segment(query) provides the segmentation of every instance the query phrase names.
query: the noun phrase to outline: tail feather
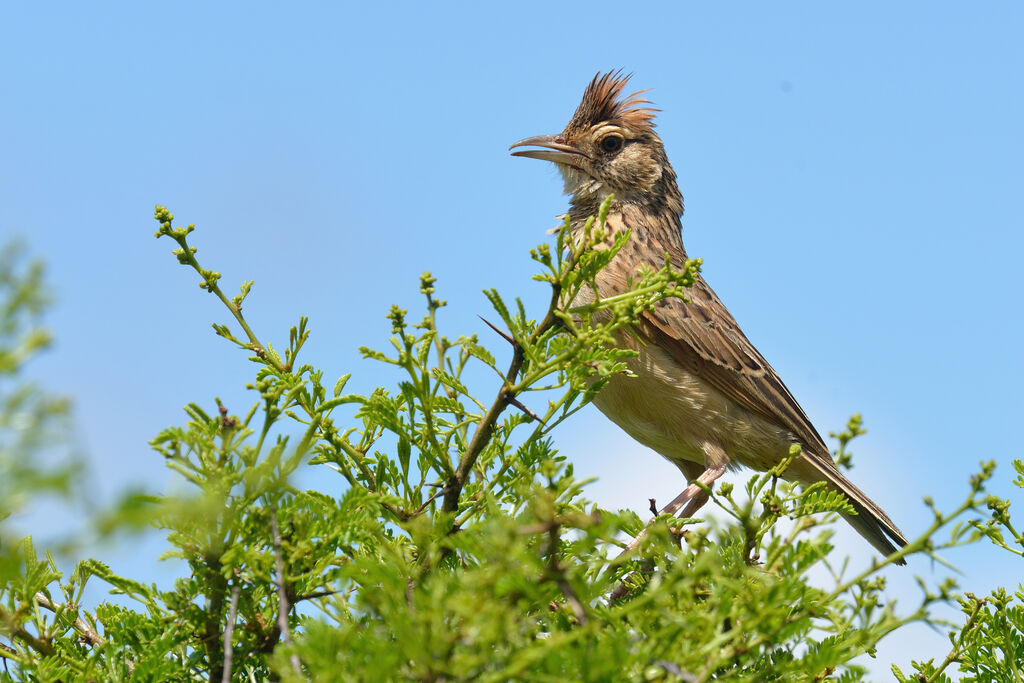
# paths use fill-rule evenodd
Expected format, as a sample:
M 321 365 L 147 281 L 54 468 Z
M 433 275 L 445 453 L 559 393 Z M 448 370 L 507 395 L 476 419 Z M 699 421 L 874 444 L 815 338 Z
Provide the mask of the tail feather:
M 855 515 L 842 514 L 847 522 L 880 553 L 887 556 L 906 546 L 908 542 L 902 532 L 880 507 L 838 471 L 830 458 L 825 462 L 821 457 L 805 452 L 803 456 L 793 463 L 794 473 L 800 481 L 807 483 L 825 481 L 831 489 L 841 492 L 848 498 L 856 513 Z M 905 565 L 906 561 L 901 559 L 896 564 Z

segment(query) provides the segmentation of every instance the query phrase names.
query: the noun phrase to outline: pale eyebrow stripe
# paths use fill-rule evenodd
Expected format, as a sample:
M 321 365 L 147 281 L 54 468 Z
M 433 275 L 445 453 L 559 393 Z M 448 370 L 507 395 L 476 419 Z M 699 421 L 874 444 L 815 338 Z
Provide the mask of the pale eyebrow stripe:
M 619 135 L 625 139 L 631 139 L 631 136 L 620 126 L 613 124 L 605 124 L 595 130 L 594 132 L 596 136 L 602 136 L 607 133 L 613 132 Z

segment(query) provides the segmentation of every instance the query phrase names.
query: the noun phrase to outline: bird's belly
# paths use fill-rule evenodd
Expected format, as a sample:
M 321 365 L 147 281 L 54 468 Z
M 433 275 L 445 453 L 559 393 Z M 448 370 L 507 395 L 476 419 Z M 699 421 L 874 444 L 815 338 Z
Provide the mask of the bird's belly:
M 636 440 L 677 464 L 687 461 L 712 466 L 723 464 L 741 464 L 760 470 L 768 469 L 785 457 L 793 438 L 788 432 L 745 410 L 699 377 L 686 370 L 663 351 L 652 345 L 640 345 L 638 356 L 626 362 L 635 377 L 620 375 L 612 378 L 594 400 L 595 405 L 608 417 Z

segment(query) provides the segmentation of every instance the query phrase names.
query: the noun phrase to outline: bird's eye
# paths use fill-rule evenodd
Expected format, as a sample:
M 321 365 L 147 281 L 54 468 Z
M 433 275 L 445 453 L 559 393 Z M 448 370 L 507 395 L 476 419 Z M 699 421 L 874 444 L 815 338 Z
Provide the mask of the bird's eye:
M 613 153 L 617 152 L 622 148 L 624 141 L 622 137 L 615 134 L 611 134 L 602 139 L 599 144 L 602 150 L 607 153 Z

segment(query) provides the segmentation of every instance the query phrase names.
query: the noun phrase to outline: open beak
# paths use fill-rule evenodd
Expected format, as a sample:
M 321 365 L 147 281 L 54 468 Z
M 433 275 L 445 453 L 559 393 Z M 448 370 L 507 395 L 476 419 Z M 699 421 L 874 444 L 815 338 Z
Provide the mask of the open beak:
M 543 149 L 523 150 L 512 152 L 512 156 L 532 158 L 544 160 L 579 168 L 582 162 L 588 158 L 586 154 L 574 147 L 565 143 L 564 138 L 560 135 L 543 135 L 526 138 L 511 145 L 510 150 L 519 147 L 538 147 Z

